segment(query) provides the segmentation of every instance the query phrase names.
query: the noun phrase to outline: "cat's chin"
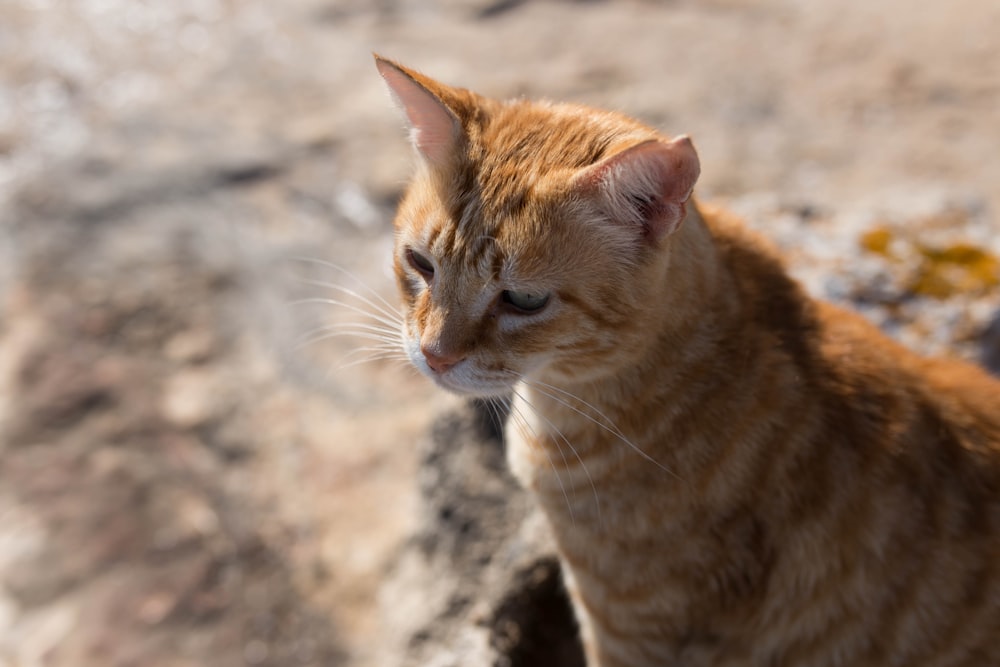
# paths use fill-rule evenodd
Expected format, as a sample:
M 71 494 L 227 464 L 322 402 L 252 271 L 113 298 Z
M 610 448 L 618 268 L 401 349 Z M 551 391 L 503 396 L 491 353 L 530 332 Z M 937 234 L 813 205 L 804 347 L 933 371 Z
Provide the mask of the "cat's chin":
M 509 396 L 513 385 L 507 382 L 472 381 L 468 382 L 458 381 L 446 375 L 432 375 L 431 378 L 437 386 L 457 395 L 472 398 L 504 398 Z

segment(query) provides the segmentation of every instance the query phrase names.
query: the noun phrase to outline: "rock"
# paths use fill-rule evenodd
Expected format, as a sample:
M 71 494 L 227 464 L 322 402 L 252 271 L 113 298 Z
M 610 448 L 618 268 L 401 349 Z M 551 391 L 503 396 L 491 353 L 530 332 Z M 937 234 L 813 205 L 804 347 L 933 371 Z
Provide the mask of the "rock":
M 982 345 L 981 360 L 982 365 L 993 374 L 1000 376 L 1000 310 L 996 315 L 983 333 L 981 340 Z
M 584 662 L 574 620 L 562 582 L 551 536 L 545 522 L 506 468 L 500 428 L 492 412 L 482 403 L 472 403 L 439 418 L 423 448 L 420 476 L 421 522 L 395 561 L 379 595 L 387 642 L 378 664 L 409 666 L 472 667 L 582 666 Z
M 163 415 L 170 422 L 182 428 L 194 428 L 205 424 L 216 418 L 221 411 L 221 394 L 218 383 L 210 371 L 198 369 L 185 369 L 169 378 L 164 393 L 162 408 Z
M 198 364 L 207 361 L 217 352 L 218 344 L 211 331 L 204 329 L 189 329 L 176 334 L 167 341 L 164 352 L 167 357 L 173 361 L 181 363 Z

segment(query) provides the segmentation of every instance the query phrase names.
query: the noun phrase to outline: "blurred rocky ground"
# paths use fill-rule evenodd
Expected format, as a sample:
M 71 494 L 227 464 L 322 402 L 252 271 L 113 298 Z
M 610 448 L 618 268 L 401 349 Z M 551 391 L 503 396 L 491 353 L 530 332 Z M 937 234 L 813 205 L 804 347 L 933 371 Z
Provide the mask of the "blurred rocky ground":
M 401 623 L 407 573 L 442 577 L 442 559 L 416 567 L 413 546 L 451 544 L 425 476 L 441 464 L 443 427 L 470 417 L 394 359 L 366 362 L 371 342 L 339 336 L 393 295 L 388 269 L 391 211 L 411 165 L 401 123 L 371 65 L 374 50 L 448 81 L 496 96 L 547 96 L 621 109 L 673 133 L 692 133 L 703 159 L 700 197 L 731 204 L 787 251 L 793 270 L 815 293 L 859 308 L 891 333 L 921 350 L 1000 362 L 1000 187 L 1000 5 L 988 0 L 916 5 L 898 0 L 821 3 L 804 0 L 579 1 L 439 0 L 6 0 L 0 4 L 0 666 L 386 665 L 385 644 L 408 651 Z M 514 522 L 503 539 L 470 536 L 503 549 L 513 580 L 550 594 L 549 566 L 516 549 L 526 511 L 499 480 L 486 501 L 453 502 Z M 495 577 L 487 586 L 499 607 L 477 612 L 500 647 L 515 644 L 510 618 L 527 618 L 517 597 L 499 595 Z M 476 608 L 448 605 L 442 593 L 411 626 Z M 468 546 L 480 566 L 494 556 Z M 477 584 L 441 580 L 449 592 Z

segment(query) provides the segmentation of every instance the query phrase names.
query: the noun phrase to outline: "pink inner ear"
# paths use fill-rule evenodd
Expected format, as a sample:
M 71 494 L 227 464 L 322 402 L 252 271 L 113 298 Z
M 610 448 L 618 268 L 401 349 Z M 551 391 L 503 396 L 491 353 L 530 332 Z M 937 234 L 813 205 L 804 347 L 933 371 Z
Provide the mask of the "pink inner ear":
M 432 93 L 404 72 L 388 61 L 378 59 L 377 67 L 397 101 L 403 109 L 410 123 L 412 141 L 423 157 L 431 163 L 438 166 L 445 164 L 453 155 L 460 132 L 461 125 L 458 119 L 451 110 Z
M 583 190 L 595 191 L 611 219 L 621 222 L 640 225 L 654 241 L 675 231 L 683 220 L 685 206 L 700 173 L 700 161 L 688 136 L 681 136 L 669 142 L 650 140 L 627 149 L 591 167 L 577 178 Z
M 700 173 L 700 161 L 696 151 L 688 135 L 681 135 L 661 147 L 656 153 L 666 188 L 665 196 L 675 202 L 683 204 L 690 196 Z

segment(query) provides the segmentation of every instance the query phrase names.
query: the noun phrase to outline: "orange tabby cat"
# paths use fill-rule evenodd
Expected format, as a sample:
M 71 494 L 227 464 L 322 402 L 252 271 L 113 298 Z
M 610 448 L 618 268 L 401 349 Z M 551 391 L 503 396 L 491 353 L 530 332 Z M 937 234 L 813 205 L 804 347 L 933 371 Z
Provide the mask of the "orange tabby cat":
M 490 100 L 377 58 L 377 67 L 408 118 L 421 166 L 398 211 L 395 268 L 405 307 L 405 348 L 414 364 L 444 388 L 470 396 L 512 396 L 509 459 L 515 474 L 537 499 L 552 525 L 590 666 L 1000 666 L 1000 384 L 970 364 L 921 358 L 892 342 L 860 317 L 807 297 L 769 246 L 724 212 L 690 201 L 700 162 L 688 137 L 669 139 L 628 117 L 575 105 Z

